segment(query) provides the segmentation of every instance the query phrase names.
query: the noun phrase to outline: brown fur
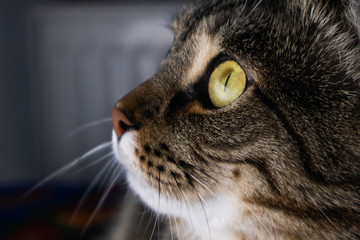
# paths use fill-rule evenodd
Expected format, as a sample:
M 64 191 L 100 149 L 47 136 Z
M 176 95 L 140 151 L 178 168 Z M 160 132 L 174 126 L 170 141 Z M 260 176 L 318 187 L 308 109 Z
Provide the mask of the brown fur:
M 360 239 L 360 51 L 359 28 L 357 24 L 358 2 L 307 0 L 283 1 L 279 0 L 255 2 L 249 1 L 218 1 L 214 0 L 189 6 L 176 18 L 173 25 L 176 35 L 173 46 L 160 71 L 153 77 L 122 99 L 117 105 L 138 128 L 129 130 L 136 132 L 136 152 L 142 177 L 153 186 L 161 185 L 161 194 L 174 197 L 182 201 L 200 201 L 199 195 L 205 199 L 213 197 L 211 193 L 220 194 L 231 192 L 239 201 L 233 209 L 254 227 L 247 232 L 240 231 L 235 223 L 226 229 L 240 239 Z M 207 82 L 212 71 L 223 59 L 233 59 L 241 65 L 249 78 L 245 92 L 236 100 L 227 106 L 217 109 L 212 106 L 207 94 Z M 194 177 L 206 184 L 205 188 Z M 243 203 L 249 208 L 240 208 Z

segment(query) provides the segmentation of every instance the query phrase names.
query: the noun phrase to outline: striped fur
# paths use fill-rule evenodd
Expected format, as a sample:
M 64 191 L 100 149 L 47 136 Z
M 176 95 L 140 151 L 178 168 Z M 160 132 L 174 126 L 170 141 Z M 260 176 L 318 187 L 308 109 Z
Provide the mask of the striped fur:
M 126 153 L 127 160 L 123 162 L 128 171 L 129 184 L 150 207 L 167 217 L 172 228 L 172 234 L 180 239 L 320 239 L 360 239 L 360 42 L 359 1 L 297 0 L 292 1 L 274 0 L 251 1 L 211 0 L 195 3 L 186 7 L 174 20 L 173 27 L 175 34 L 173 47 L 156 75 L 120 100 L 121 110 L 139 127 L 126 132 L 120 142 L 114 137 L 114 152 L 118 157 L 122 151 Z M 217 65 L 227 59 L 235 60 L 245 69 L 248 79 L 246 90 L 238 99 L 227 106 L 219 109 L 212 107 L 207 91 L 209 76 Z

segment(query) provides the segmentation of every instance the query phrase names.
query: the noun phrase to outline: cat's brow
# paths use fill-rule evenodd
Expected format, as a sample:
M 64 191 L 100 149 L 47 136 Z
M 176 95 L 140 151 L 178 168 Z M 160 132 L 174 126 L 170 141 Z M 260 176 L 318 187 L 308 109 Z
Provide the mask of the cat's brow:
M 191 66 L 188 70 L 185 78 L 183 83 L 188 86 L 198 80 L 199 77 L 203 75 L 206 70 L 208 65 L 213 58 L 218 55 L 221 50 L 219 41 L 216 37 L 212 37 L 205 33 L 200 34 L 195 34 L 192 40 L 195 46 L 194 53 Z

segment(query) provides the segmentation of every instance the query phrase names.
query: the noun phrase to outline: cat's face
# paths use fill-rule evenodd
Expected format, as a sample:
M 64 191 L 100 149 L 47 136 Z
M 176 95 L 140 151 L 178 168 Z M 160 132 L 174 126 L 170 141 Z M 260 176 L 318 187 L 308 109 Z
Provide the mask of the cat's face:
M 198 204 L 202 201 L 225 197 L 231 200 L 235 207 L 237 202 L 246 204 L 266 222 L 274 222 L 271 231 L 280 230 L 286 216 L 297 226 L 287 228 L 289 233 L 308 229 L 308 221 L 315 221 L 327 229 L 332 229 L 331 225 L 351 231 L 355 229 L 353 223 L 359 219 L 359 182 L 360 158 L 359 49 L 358 31 L 347 18 L 346 6 L 314 1 L 264 1 L 260 2 L 244 1 L 212 1 L 189 7 L 174 21 L 175 41 L 159 72 L 119 101 L 113 113 L 114 121 L 113 147 L 115 154 L 127 170 L 129 183 L 147 204 L 159 212 L 181 216 L 181 204 Z M 218 105 L 219 93 L 213 93 L 212 79 L 216 70 L 225 76 L 226 84 L 220 79 L 224 92 L 238 80 L 234 72 L 242 71 L 241 79 L 243 86 L 231 100 Z

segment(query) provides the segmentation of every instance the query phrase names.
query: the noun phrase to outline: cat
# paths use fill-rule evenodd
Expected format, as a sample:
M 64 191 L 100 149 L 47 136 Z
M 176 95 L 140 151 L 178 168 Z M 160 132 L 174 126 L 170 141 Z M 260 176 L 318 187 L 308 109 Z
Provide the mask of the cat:
M 114 154 L 125 169 L 129 186 L 146 205 L 168 220 L 169 231 L 162 239 L 216 240 L 261 239 L 349 239 L 360 239 L 360 5 L 359 1 L 309 0 L 262 0 L 258 1 L 238 0 L 209 0 L 189 4 L 174 20 L 172 26 L 175 36 L 173 44 L 159 71 L 152 77 L 116 103 L 112 113 L 113 129 L 112 141 Z

